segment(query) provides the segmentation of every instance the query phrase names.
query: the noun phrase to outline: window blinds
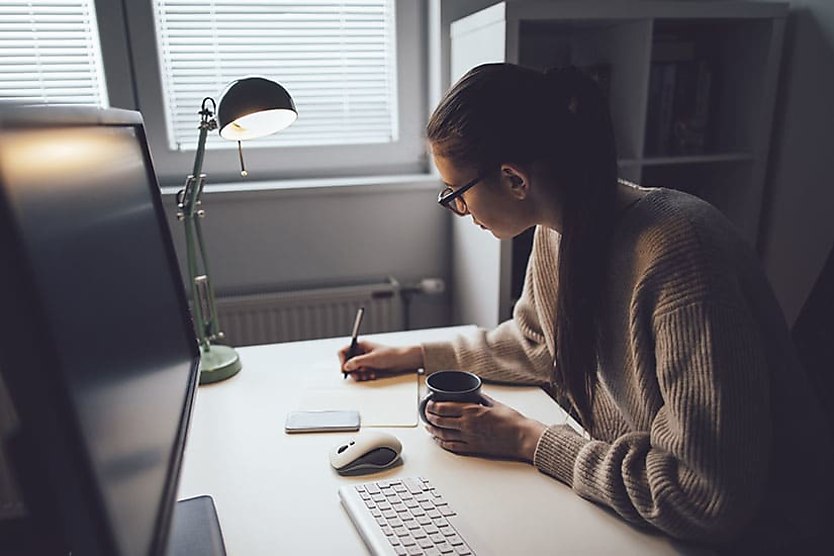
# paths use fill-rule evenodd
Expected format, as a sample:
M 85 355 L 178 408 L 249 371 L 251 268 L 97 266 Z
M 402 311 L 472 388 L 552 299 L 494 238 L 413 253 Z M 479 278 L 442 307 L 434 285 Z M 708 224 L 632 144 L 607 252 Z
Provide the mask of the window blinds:
M 24 1 L 0 0 L 0 99 L 29 103 L 109 105 L 101 56 L 100 44 L 93 0 L 38 0 Z
M 230 81 L 251 75 L 259 75 L 277 81 L 289 91 L 297 106 L 299 118 L 292 126 L 274 135 L 246 142 L 248 146 L 305 146 L 359 144 L 391 142 L 398 137 L 394 0 L 359 0 L 294 2 L 277 0 L 153 0 L 169 144 L 173 150 L 195 150 L 197 143 L 200 104 L 209 95 L 219 102 L 220 93 Z M 235 148 L 237 143 L 221 140 L 216 132 L 208 136 L 207 148 Z

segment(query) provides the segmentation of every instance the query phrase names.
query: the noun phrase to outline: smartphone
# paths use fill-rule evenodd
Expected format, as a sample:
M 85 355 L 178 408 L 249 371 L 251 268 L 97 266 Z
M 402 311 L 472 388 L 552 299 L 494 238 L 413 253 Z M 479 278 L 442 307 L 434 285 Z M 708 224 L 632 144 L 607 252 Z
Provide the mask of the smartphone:
M 302 410 L 288 412 L 285 424 L 285 432 L 290 433 L 315 432 L 358 431 L 360 427 L 360 413 L 356 410 L 318 410 L 312 411 Z

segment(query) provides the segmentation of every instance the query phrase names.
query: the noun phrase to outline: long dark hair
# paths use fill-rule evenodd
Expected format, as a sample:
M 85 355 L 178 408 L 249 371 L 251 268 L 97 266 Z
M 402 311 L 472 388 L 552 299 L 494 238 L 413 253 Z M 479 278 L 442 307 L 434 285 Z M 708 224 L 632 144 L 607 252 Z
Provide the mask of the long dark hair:
M 599 321 L 604 311 L 610 240 L 615 217 L 617 174 L 615 142 L 607 100 L 594 81 L 574 67 L 542 72 L 511 64 L 485 64 L 472 69 L 449 90 L 433 113 L 427 126 L 427 137 L 436 153 L 461 165 L 469 165 L 488 175 L 497 175 L 501 164 L 545 161 L 553 175 L 562 209 L 562 233 L 560 242 L 556 318 L 556 353 L 551 380 L 555 387 L 566 393 L 587 430 L 593 429 L 592 407 L 598 366 Z

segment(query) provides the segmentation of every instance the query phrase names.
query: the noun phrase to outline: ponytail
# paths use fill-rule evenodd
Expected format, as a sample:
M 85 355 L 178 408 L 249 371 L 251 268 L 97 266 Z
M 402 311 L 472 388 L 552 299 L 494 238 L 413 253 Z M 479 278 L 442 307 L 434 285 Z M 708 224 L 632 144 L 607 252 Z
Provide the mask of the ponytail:
M 566 149 L 577 163 L 568 165 L 561 177 L 566 185 L 562 198 L 562 232 L 559 250 L 558 286 L 556 320 L 556 357 L 554 361 L 552 380 L 556 386 L 567 394 L 586 429 L 590 431 L 593 427 L 592 407 L 598 367 L 599 325 L 605 304 L 610 240 L 614 223 L 617 177 L 616 148 L 606 99 L 594 82 L 575 68 L 571 67 L 545 73 L 546 84 L 566 124 L 564 128 L 571 131 L 568 144 L 560 145 L 559 158 L 564 159 Z

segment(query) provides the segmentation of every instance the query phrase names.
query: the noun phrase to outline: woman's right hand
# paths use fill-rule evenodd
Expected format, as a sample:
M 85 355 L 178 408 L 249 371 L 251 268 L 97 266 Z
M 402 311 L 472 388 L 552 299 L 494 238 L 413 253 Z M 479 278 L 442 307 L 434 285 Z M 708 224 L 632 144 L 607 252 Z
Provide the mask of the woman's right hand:
M 350 346 L 346 346 L 339 350 L 339 355 L 342 371 L 350 373 L 357 381 L 371 380 L 383 376 L 415 371 L 423 366 L 422 346 L 391 347 L 366 341 L 358 341 L 358 354 L 346 362 L 346 359 Z

